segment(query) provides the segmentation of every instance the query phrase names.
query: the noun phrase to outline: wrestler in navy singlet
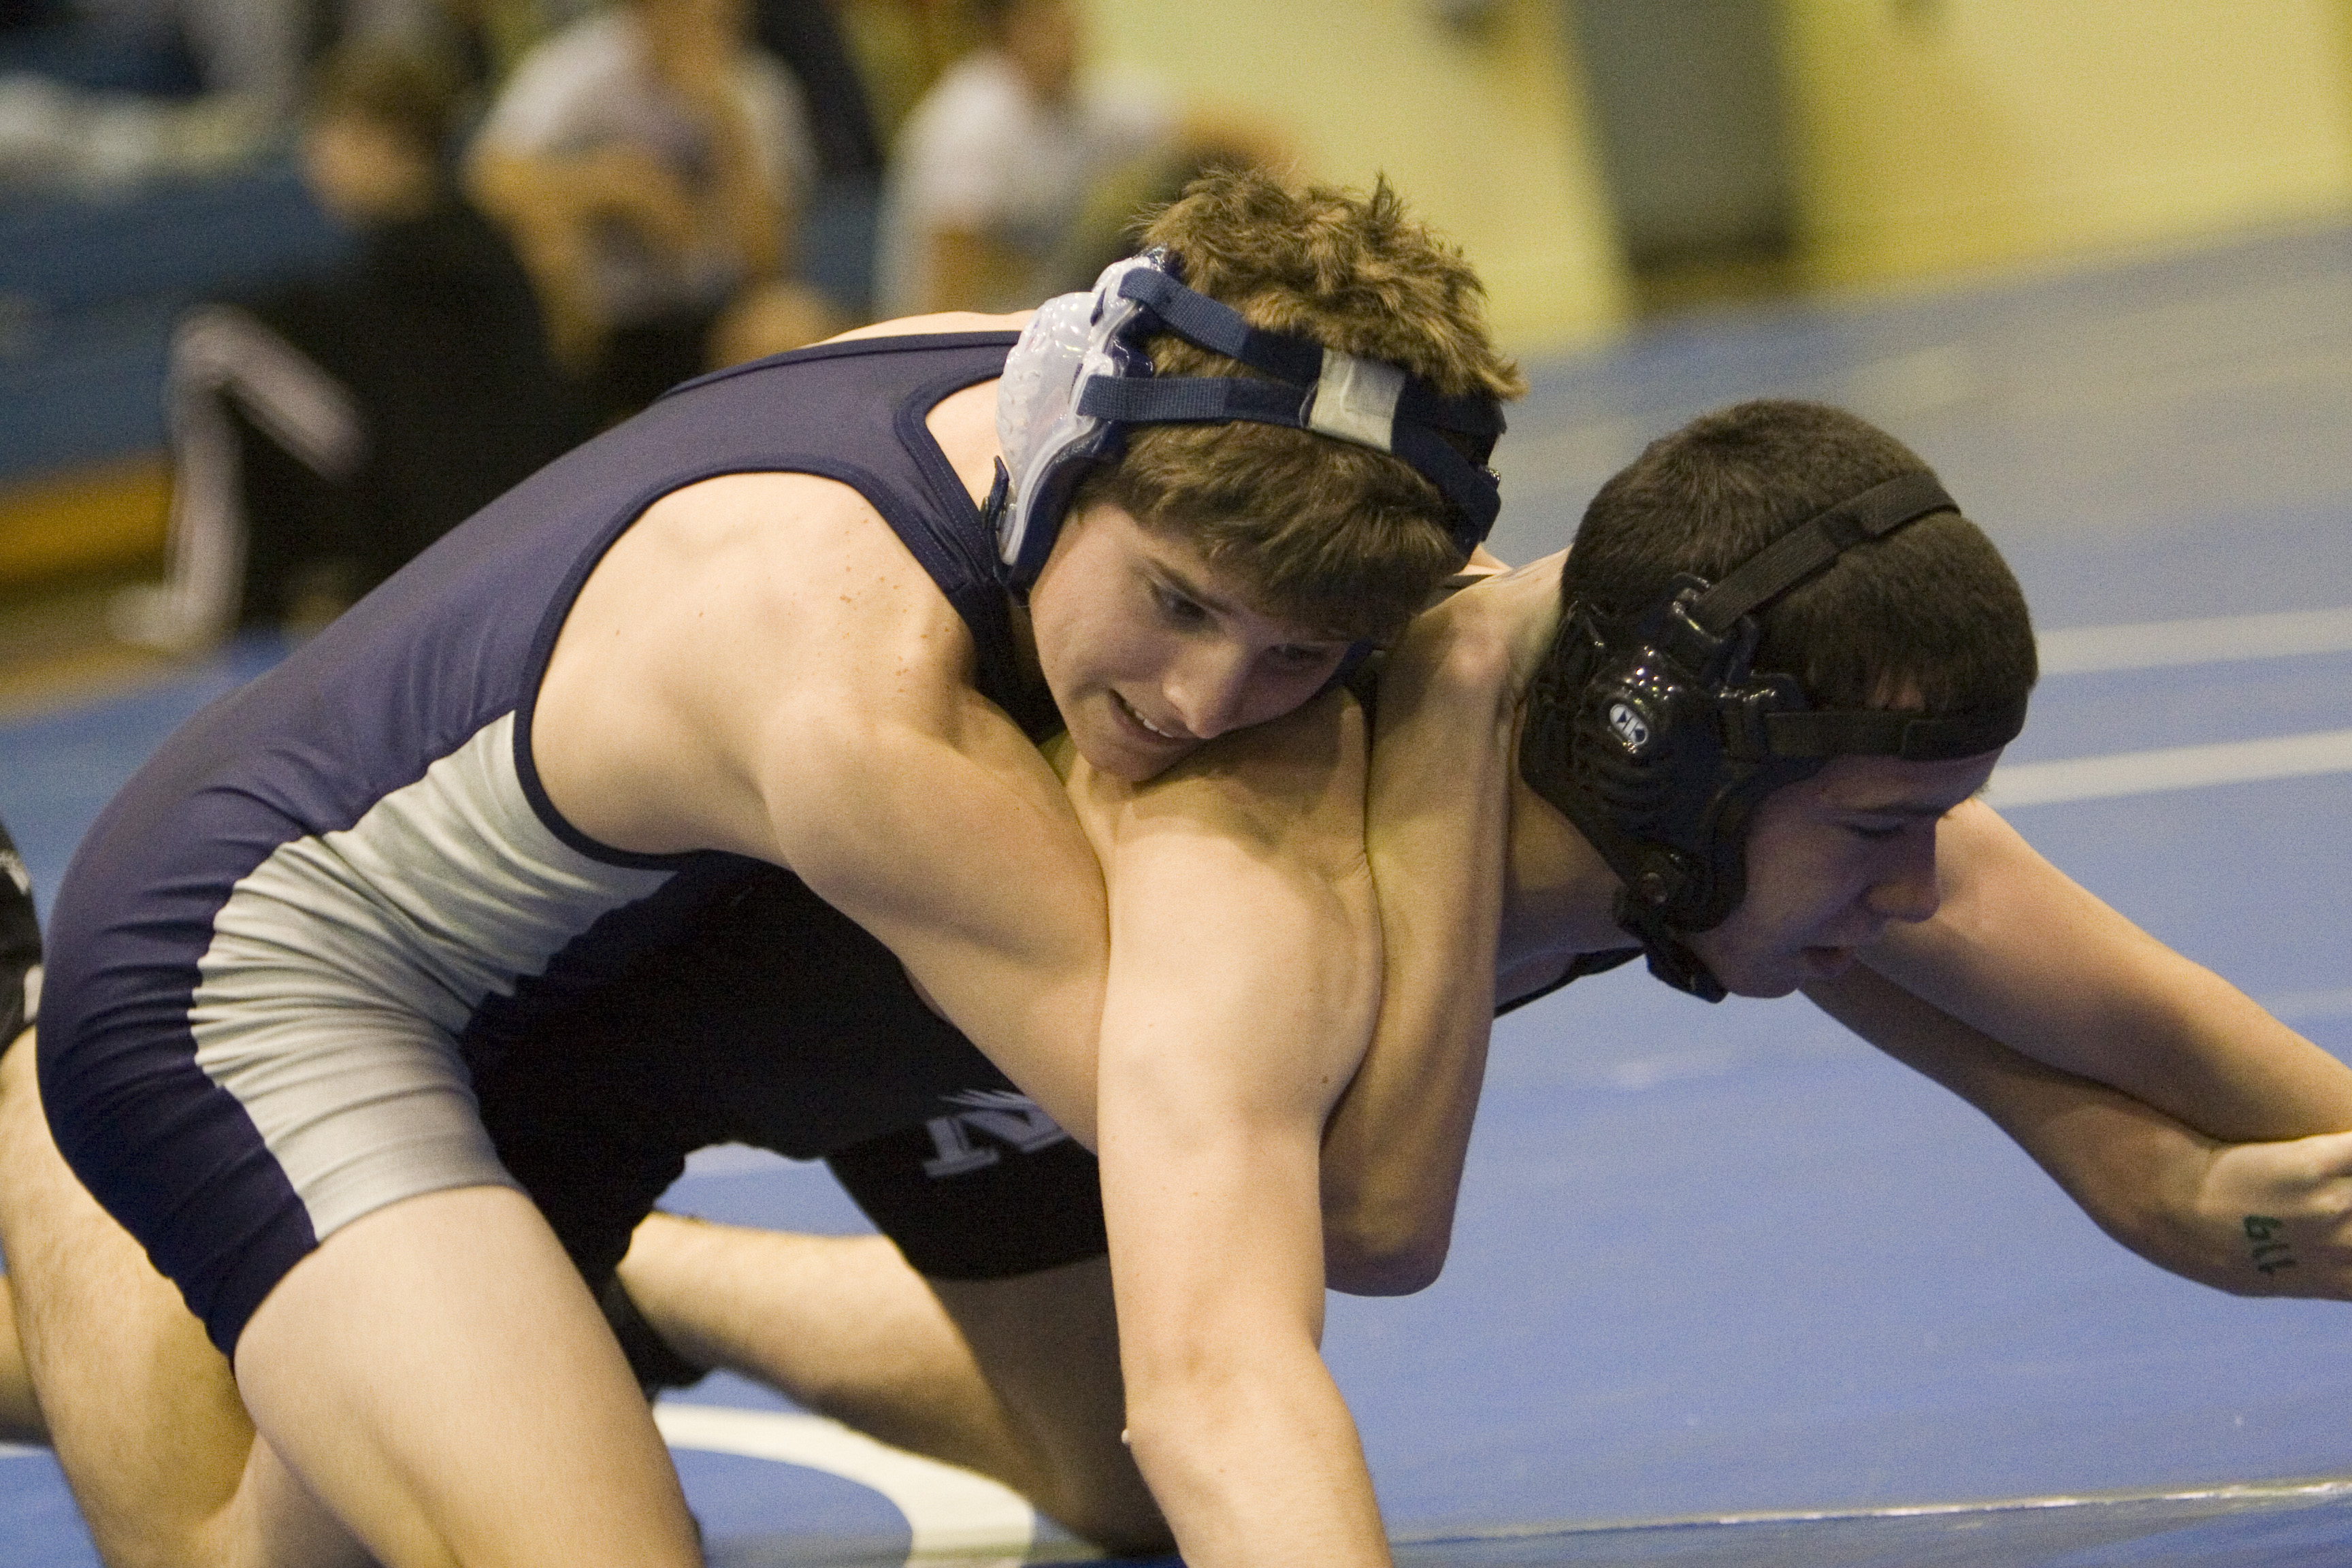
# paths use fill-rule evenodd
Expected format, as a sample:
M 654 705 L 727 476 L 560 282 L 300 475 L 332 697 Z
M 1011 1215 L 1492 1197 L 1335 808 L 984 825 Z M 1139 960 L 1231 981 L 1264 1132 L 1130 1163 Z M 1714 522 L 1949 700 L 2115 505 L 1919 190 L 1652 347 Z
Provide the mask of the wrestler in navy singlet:
M 623 854 L 585 838 L 551 809 L 530 762 L 531 705 L 558 632 L 582 584 L 611 542 L 663 494 L 723 472 L 803 470 L 851 484 L 876 507 L 971 628 L 979 689 L 1036 736 L 1056 724 L 1045 696 L 1019 685 L 1004 597 L 977 510 L 923 423 L 940 398 L 998 374 L 1013 333 L 983 333 L 834 343 L 702 379 L 551 466 L 470 520 L 268 675 L 205 710 L 173 737 L 95 823 L 70 867 L 53 917 L 39 1058 L 43 1096 L 59 1147 L 80 1178 L 175 1282 L 224 1352 L 278 1279 L 334 1228 L 399 1198 L 461 1184 L 515 1184 L 477 1107 L 476 1085 L 535 1062 L 559 1081 L 568 1064 L 536 1052 L 581 1038 L 582 1021 L 624 1017 L 613 1002 L 651 954 L 709 947 L 712 919 L 791 895 L 793 879 L 738 856 Z M 766 1140 L 808 1154 L 922 1120 L 937 1089 L 860 1107 Z M 825 971 L 807 965 L 778 980 L 771 1002 L 814 997 Z M 977 1055 L 934 1019 L 931 1047 L 961 1063 Z M 800 889 L 803 922 L 856 930 Z M 905 984 L 878 946 L 864 957 L 879 984 Z M 1024 1114 L 1009 1097 L 972 1113 Z

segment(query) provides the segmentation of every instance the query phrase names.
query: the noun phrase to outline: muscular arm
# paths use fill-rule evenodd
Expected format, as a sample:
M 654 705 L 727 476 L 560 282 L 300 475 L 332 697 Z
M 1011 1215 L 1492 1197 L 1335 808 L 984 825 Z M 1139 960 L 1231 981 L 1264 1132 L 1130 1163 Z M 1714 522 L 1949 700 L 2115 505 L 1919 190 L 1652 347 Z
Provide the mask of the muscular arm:
M 710 479 L 665 497 L 615 542 L 579 597 L 552 656 L 533 723 L 533 749 L 549 796 L 580 831 L 611 847 L 650 855 L 717 848 L 780 863 L 892 949 L 937 1005 L 1079 1140 L 1094 1143 L 1094 1067 L 1108 936 L 1101 874 L 1057 779 L 1015 725 L 968 686 L 969 638 L 955 613 L 868 505 L 845 488 L 809 475 L 759 473 Z
M 1811 999 L 1855 1033 L 1976 1106 L 2021 1145 L 2106 1233 L 2160 1267 L 2232 1294 L 2352 1298 L 2352 1133 L 2332 1133 L 2279 1142 L 2225 1144 L 2107 1085 L 2060 1070 L 2002 1046 L 1864 967 L 1857 966 L 1841 977 L 1804 987 Z
M 2051 1067 L 2113 1087 L 2206 1136 L 2229 1142 L 2273 1142 L 2352 1130 L 2352 1070 L 2296 1035 L 2219 977 L 2158 942 L 2049 865 L 1987 806 L 1970 801 L 1940 825 L 1937 856 L 1943 903 L 1934 918 L 1917 926 L 1896 926 L 1864 959 L 1876 972 L 1979 1032 Z
M 1139 793 L 1108 788 L 1087 811 L 1109 877 L 1112 942 L 1100 1064 L 1102 1177 L 1133 1450 L 1190 1563 L 1385 1563 L 1385 1542 L 1353 1423 L 1319 1356 L 1324 1281 L 1318 1194 L 1320 1130 L 1369 1039 L 1378 992 L 1378 929 L 1361 845 L 1362 731 L 1352 704 L 1328 697 L 1291 721 L 1231 738 L 1214 752 Z
M 959 693 L 940 728 L 837 713 L 822 732 L 856 755 L 855 766 L 829 768 L 797 789 L 779 784 L 771 798 L 792 802 L 778 816 L 779 856 L 816 892 L 893 950 L 927 997 L 1082 1143 L 1097 1148 L 1096 1042 L 1108 956 L 1101 875 L 1052 772 L 1011 722 L 978 697 Z
M 1556 561 L 1471 589 L 1420 618 L 1392 655 L 1382 679 L 1367 806 L 1366 841 L 1382 934 L 1383 998 L 1372 1045 L 1325 1132 L 1322 1182 L 1327 1257 L 1334 1288 L 1360 1294 L 1401 1294 L 1425 1288 L 1442 1270 L 1482 1079 L 1494 1006 L 1511 816 L 1513 736 L 1517 696 L 1556 625 Z
M 2193 1279 L 2243 1294 L 2352 1295 L 2352 1070 L 2291 1031 L 2217 976 L 2156 942 L 2050 866 L 1987 806 L 1968 802 L 1938 827 L 1939 910 L 1926 923 L 1894 928 L 1847 975 L 1806 988 L 1815 1001 L 1866 1038 L 1975 1103 L 2031 1152 L 2103 1228 L 2153 1261 Z

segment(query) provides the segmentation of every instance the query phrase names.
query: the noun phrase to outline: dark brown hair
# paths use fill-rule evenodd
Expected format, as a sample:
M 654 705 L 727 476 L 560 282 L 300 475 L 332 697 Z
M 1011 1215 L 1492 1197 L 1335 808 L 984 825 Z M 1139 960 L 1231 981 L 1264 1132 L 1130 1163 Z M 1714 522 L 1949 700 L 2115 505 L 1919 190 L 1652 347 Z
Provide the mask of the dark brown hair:
M 1701 417 L 1657 441 L 1603 485 L 1589 505 L 1562 572 L 1562 598 L 1626 629 L 1684 573 L 1714 582 L 1805 520 L 1877 484 L 1929 468 L 1895 438 L 1842 409 L 1804 402 L 1763 400 L 1741 404 Z M 1991 542 L 1962 515 L 1947 510 L 1850 549 L 1822 573 L 1764 610 L 1756 668 L 1793 675 L 1818 708 L 1918 706 L 1934 714 L 1990 709 L 2026 697 L 2038 675 L 2033 633 L 2021 589 Z

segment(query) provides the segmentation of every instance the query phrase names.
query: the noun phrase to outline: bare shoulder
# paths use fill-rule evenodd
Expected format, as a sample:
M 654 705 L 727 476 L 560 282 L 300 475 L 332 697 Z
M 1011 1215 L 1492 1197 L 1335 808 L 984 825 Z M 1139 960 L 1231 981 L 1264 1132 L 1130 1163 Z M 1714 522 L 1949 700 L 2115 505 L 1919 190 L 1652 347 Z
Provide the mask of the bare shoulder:
M 1017 331 L 1025 327 L 1034 311 L 1023 311 L 1001 315 L 965 311 L 944 312 L 895 319 L 853 329 L 826 341 L 845 342 L 893 336 L 1011 331 Z
M 952 727 L 968 692 L 972 645 L 960 617 L 869 502 L 849 487 L 815 475 L 764 472 L 722 476 L 686 487 L 655 502 L 599 562 L 566 619 L 541 686 L 533 733 L 533 755 L 551 800 L 576 828 L 614 847 L 650 854 L 710 847 L 773 856 L 762 779 L 778 756 L 807 758 L 814 772 L 854 751 L 826 739 L 848 729 L 895 723 L 937 731 Z

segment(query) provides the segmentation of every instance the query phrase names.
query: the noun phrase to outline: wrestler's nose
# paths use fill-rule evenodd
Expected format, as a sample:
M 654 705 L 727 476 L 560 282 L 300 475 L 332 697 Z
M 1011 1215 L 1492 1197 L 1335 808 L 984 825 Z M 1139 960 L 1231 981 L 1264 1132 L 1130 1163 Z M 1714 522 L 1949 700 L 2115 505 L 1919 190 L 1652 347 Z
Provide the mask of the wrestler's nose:
M 1246 649 L 1213 644 L 1191 648 L 1164 682 L 1163 696 L 1173 714 L 1192 737 L 1205 740 L 1251 722 L 1250 704 L 1254 662 Z

